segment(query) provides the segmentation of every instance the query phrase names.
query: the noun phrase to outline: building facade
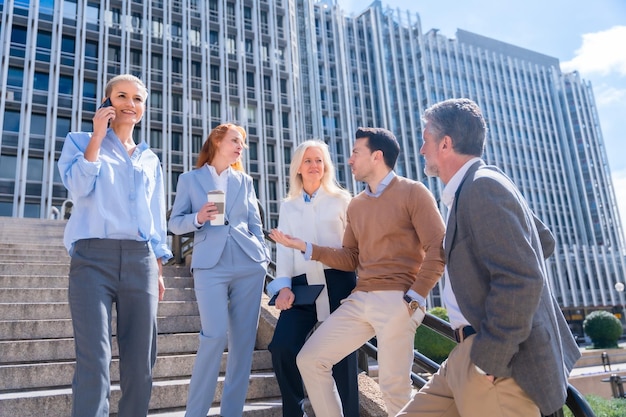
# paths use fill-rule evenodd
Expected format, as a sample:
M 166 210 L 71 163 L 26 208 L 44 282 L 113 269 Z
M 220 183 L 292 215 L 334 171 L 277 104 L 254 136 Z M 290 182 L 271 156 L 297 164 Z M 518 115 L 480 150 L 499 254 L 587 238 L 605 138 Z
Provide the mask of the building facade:
M 390 9 L 377 0 L 359 14 L 347 16 L 334 1 L 296 0 L 105 0 L 0 0 L 0 134 L 0 216 L 49 217 L 71 197 L 62 185 L 56 165 L 67 132 L 91 129 L 91 118 L 101 100 L 106 80 L 120 73 L 131 73 L 143 79 L 150 93 L 146 115 L 136 131 L 136 141 L 145 140 L 162 159 L 169 205 L 175 198 L 178 175 L 193 168 L 198 151 L 211 128 L 228 120 L 244 125 L 249 135 L 243 164 L 252 177 L 266 214 L 266 227 L 276 226 L 279 204 L 286 191 L 291 150 L 304 139 L 321 138 L 329 144 L 339 180 L 353 193 L 363 186 L 354 182 L 347 163 L 355 130 L 359 126 L 383 126 L 396 133 L 402 148 L 396 172 L 425 183 L 438 197 L 443 185 L 437 179 L 424 177 L 420 147 L 423 110 L 437 101 L 462 96 L 475 99 L 484 111 L 490 129 L 485 159 L 501 167 L 518 185 L 537 214 L 551 227 L 557 238 L 557 251 L 549 261 L 550 285 L 569 319 L 578 325 L 586 310 L 625 304 L 613 284 L 626 279 L 625 244 L 591 86 L 576 73 L 561 74 L 558 59 L 460 30 L 452 40 L 433 30 L 423 32 L 418 14 Z M 431 296 L 431 304 L 439 304 L 439 288 Z

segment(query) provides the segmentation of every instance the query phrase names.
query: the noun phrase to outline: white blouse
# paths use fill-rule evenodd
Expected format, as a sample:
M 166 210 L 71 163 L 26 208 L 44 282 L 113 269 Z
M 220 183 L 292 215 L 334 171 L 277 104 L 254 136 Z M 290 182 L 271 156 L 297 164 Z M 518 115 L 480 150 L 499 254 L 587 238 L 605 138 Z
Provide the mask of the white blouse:
M 346 225 L 346 210 L 350 200 L 349 196 L 334 196 L 327 193 L 324 189 L 320 188 L 311 202 L 305 202 L 303 196 L 282 202 L 280 209 L 278 229 L 285 233 L 317 245 L 330 247 L 341 248 L 343 236 Z M 311 260 L 307 261 L 300 251 L 288 248 L 282 245 L 277 245 L 276 278 L 289 278 L 306 273 L 308 284 L 326 284 L 324 272 L 328 267 L 320 262 Z M 330 314 L 330 307 L 327 289 L 325 286 L 316 303 L 318 320 L 323 322 Z

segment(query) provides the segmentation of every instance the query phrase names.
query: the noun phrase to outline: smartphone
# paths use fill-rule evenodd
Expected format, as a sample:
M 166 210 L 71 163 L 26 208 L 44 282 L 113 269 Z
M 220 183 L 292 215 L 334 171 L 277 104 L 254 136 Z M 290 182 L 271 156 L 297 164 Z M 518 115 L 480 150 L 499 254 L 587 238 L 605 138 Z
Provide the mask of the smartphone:
M 108 98 L 99 106 L 99 108 L 103 108 L 107 107 L 112 106 L 112 104 L 110 98 L 106 97 Z

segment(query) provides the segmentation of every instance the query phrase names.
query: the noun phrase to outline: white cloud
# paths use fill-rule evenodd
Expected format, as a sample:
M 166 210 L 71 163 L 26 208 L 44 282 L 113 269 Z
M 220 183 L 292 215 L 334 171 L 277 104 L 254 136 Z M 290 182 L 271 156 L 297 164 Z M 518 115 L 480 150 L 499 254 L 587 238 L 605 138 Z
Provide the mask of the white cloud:
M 605 75 L 615 72 L 626 77 L 626 49 L 624 46 L 626 43 L 626 26 L 615 26 L 610 29 L 603 31 L 592 33 L 587 33 L 582 36 L 582 45 L 576 52 L 576 56 L 570 61 L 561 63 L 562 71 L 569 72 L 575 70 L 587 75 L 593 73 Z
M 599 107 L 608 106 L 614 105 L 618 103 L 623 103 L 626 102 L 626 89 L 622 88 L 617 88 L 605 83 L 598 85 L 594 85 L 594 95 L 597 103 Z M 620 108 L 619 112 L 622 113 L 623 109 L 622 105 L 620 104 Z

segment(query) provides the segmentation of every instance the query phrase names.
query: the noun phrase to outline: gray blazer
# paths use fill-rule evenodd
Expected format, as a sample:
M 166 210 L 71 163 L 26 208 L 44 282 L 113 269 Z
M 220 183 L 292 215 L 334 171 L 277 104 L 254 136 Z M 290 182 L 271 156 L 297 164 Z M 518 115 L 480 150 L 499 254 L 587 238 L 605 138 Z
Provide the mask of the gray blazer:
M 556 301 L 551 294 L 546 275 L 544 258 L 550 255 L 554 247 L 554 238 L 545 225 L 538 220 L 517 188 L 498 168 L 486 165 L 481 161 L 471 167 L 461 183 L 449 215 L 445 241 L 445 252 L 450 283 L 457 298 L 460 310 L 477 332 L 473 343 L 471 360 L 486 372 L 497 377 L 512 377 L 536 403 L 544 415 L 549 415 L 562 407 L 566 398 L 567 378 L 580 353 Z
M 205 166 L 185 173 L 179 177 L 175 200 L 168 225 L 170 231 L 179 235 L 194 232 L 194 247 L 191 268 L 211 268 L 216 265 L 220 258 L 229 237 L 240 246 L 244 253 L 248 255 L 253 261 L 262 262 L 269 261 L 270 257 L 269 250 L 265 243 L 256 196 L 251 177 L 240 171 L 229 169 L 228 186 L 226 193 L 225 216 L 226 225 L 212 226 L 207 221 L 202 227 L 197 228 L 194 223 L 196 213 L 207 201 L 207 192 L 217 189 L 210 172 Z

